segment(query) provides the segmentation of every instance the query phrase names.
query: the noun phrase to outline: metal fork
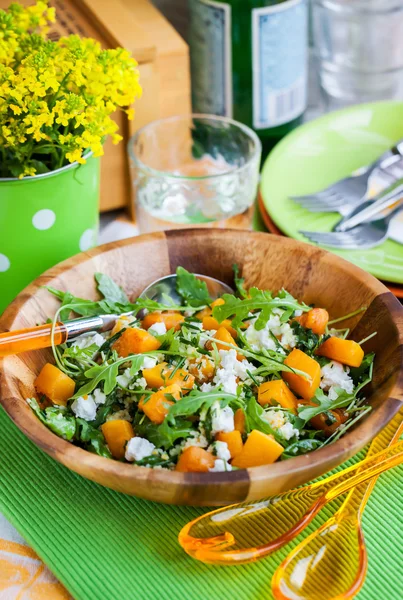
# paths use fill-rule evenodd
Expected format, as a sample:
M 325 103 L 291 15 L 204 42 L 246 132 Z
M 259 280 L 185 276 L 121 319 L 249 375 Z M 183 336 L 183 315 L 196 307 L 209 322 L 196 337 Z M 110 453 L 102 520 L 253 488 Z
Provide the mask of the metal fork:
M 364 223 L 344 232 L 316 232 L 300 231 L 300 233 L 316 244 L 328 246 L 341 249 L 368 249 L 382 244 L 388 237 L 390 224 L 395 215 L 403 209 L 403 197 L 396 207 L 385 217 L 369 222 Z
M 343 179 L 333 184 L 325 189 L 312 194 L 296 196 L 290 196 L 290 198 L 311 212 L 339 212 L 342 216 L 346 216 L 357 206 L 361 203 L 367 194 L 368 188 L 368 181 L 374 169 L 378 168 L 383 171 L 382 175 L 386 183 L 393 183 L 397 175 L 393 166 L 395 162 L 400 162 L 403 155 L 403 139 L 397 143 L 397 144 L 387 151 L 373 163 L 358 170 L 351 176 Z M 399 176 L 402 177 L 403 169 Z

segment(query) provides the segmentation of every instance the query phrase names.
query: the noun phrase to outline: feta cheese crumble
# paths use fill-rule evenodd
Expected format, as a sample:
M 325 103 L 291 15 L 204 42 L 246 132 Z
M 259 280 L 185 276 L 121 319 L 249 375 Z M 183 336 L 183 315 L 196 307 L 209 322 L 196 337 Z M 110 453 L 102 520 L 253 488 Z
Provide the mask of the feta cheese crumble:
M 93 391 L 93 398 L 97 406 L 98 406 L 105 403 L 106 399 L 106 396 L 104 392 L 103 392 L 98 388 Z
M 345 371 L 344 366 L 340 363 L 336 361 L 332 361 L 321 368 L 321 380 L 320 387 L 328 393 L 328 397 L 332 400 L 337 399 L 338 395 L 335 388 L 340 388 L 350 394 L 354 392 L 354 382 L 348 374 L 349 370 L 347 366 Z
M 251 322 L 245 333 L 245 338 L 254 351 L 271 350 L 275 350 L 281 352 L 272 336 L 279 338 L 281 345 L 291 348 L 295 347 L 297 340 L 293 333 L 291 326 L 287 323 L 281 323 L 280 318 L 281 315 L 277 309 L 274 309 L 272 314 L 263 329 L 257 331 L 255 328 L 254 322 Z
M 76 417 L 81 418 L 87 421 L 93 421 L 96 417 L 97 405 L 91 395 L 86 395 L 78 397 L 72 404 L 71 408 Z
M 197 434 L 197 432 L 194 432 L 192 436 L 187 439 L 183 445 L 183 449 L 185 449 L 189 447 L 194 446 L 202 448 L 207 448 L 208 446 L 208 442 L 206 438 L 203 434 Z
M 145 378 L 143 377 L 141 377 L 136 380 L 130 385 L 130 389 L 138 388 L 145 389 L 147 386 L 147 382 Z
M 238 378 L 243 381 L 248 378 L 247 370 L 255 370 L 254 366 L 246 360 L 238 361 L 236 350 L 232 349 L 228 350 L 220 350 L 219 353 L 221 361 L 213 380 L 216 386 L 222 386 L 223 391 L 236 395 L 238 384 L 237 380 Z
M 232 470 L 232 466 L 224 460 L 220 459 L 216 459 L 213 467 L 209 469 L 209 472 L 221 472 L 230 471 Z
M 213 404 L 211 411 L 212 417 L 212 435 L 218 432 L 230 432 L 234 430 L 234 413 L 232 409 L 228 406 L 221 408 L 218 401 Z
M 298 429 L 293 427 L 292 423 L 288 421 L 285 413 L 281 410 L 269 409 L 263 413 L 262 418 L 277 432 L 286 440 L 288 440 L 295 436 L 298 438 L 300 433 Z
M 102 346 L 105 341 L 104 337 L 98 333 L 86 333 L 79 336 L 73 341 L 72 346 L 76 347 L 80 349 L 84 349 L 92 345 L 96 345 L 98 347 Z
M 157 322 L 152 325 L 148 330 L 149 333 L 153 335 L 162 335 L 166 334 L 167 331 L 165 323 L 161 322 Z
M 126 447 L 125 456 L 126 460 L 131 461 L 138 461 L 151 455 L 155 449 L 155 445 L 148 441 L 147 439 L 139 437 L 134 437 L 129 440 Z
M 158 362 L 157 358 L 146 356 L 143 359 L 142 369 L 150 369 L 156 366 Z
M 116 379 L 118 385 L 124 388 L 128 388 L 129 384 L 133 378 L 130 374 L 130 370 L 128 367 L 123 373 L 123 374 L 117 376 Z
M 215 441 L 217 442 L 214 442 L 213 446 L 215 450 L 217 458 L 225 461 L 229 461 L 231 459 L 231 455 L 226 442 L 219 441 Z

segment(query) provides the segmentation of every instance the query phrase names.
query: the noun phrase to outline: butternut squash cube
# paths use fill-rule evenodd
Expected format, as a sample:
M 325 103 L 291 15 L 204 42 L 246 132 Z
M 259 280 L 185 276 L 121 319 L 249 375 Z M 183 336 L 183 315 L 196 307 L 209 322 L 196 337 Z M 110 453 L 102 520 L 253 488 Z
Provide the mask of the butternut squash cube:
M 123 459 L 125 455 L 125 448 L 128 441 L 135 436 L 134 435 L 132 424 L 125 420 L 116 419 L 114 420 L 107 421 L 100 427 L 105 438 L 106 442 L 113 457 L 119 460 Z
M 191 446 L 182 451 L 176 466 L 176 471 L 183 472 L 208 472 L 210 468 L 213 468 L 215 463 L 215 458 L 213 454 L 199 447 Z
M 142 322 L 142 328 L 147 329 L 153 325 L 153 324 L 161 322 L 165 324 L 167 330 L 174 328 L 176 332 L 180 329 L 181 325 L 184 321 L 184 317 L 181 313 L 174 311 L 168 311 L 170 312 L 156 313 L 156 312 L 147 314 L 144 318 Z
M 125 330 L 112 346 L 117 352 L 120 357 L 126 357 L 132 354 L 136 354 L 148 352 L 156 350 L 161 346 L 160 342 L 153 336 L 143 329 L 135 328 L 130 328 Z
M 225 303 L 224 299 L 222 298 L 218 298 L 212 302 L 210 306 L 211 306 L 212 309 L 217 306 L 224 305 Z
M 213 347 L 213 342 L 214 342 L 218 350 L 227 350 L 227 351 L 231 349 L 231 347 L 227 345 L 221 344 L 218 342 L 224 342 L 227 344 L 231 344 L 236 347 L 237 345 L 233 337 L 225 327 L 220 326 L 213 338 L 205 345 L 206 349 L 211 350 Z M 243 354 L 237 353 L 238 360 L 242 361 L 244 358 Z
M 253 430 L 249 435 L 240 454 L 235 457 L 231 464 L 239 468 L 247 468 L 270 464 L 274 463 L 280 456 L 284 449 L 274 438 L 273 436 L 265 434 L 257 430 Z
M 327 422 L 329 418 L 326 413 L 322 413 L 312 418 L 310 422 L 315 429 L 321 430 L 328 436 L 332 435 L 340 425 L 344 423 L 348 418 L 348 413 L 342 409 L 337 409 L 329 411 L 336 420 L 332 423 Z
M 294 319 L 300 323 L 303 327 L 311 329 L 315 334 L 322 335 L 324 334 L 329 320 L 329 314 L 325 309 L 321 308 L 314 308 L 309 311 Z
M 282 379 L 274 380 L 263 383 L 259 386 L 258 393 L 258 401 L 261 406 L 264 406 L 268 404 L 273 404 L 277 403 L 284 408 L 293 411 L 295 414 L 297 406 L 297 398 Z
M 58 368 L 50 363 L 46 363 L 35 381 L 35 387 L 38 393 L 44 395 L 55 404 L 66 406 L 67 400 L 73 396 L 75 389 L 75 384 L 74 380 L 64 373 Z
M 319 363 L 300 350 L 294 348 L 284 361 L 284 364 L 294 369 L 300 370 L 306 373 L 307 377 L 290 372 L 282 371 L 282 377 L 288 384 L 291 389 L 299 396 L 307 400 L 313 397 L 320 383 L 320 367 Z
M 240 408 L 236 410 L 234 417 L 234 424 L 235 430 L 239 431 L 242 435 L 245 433 L 245 425 L 246 419 L 244 411 L 242 408 Z
M 204 330 L 217 330 L 221 327 L 223 327 L 230 333 L 233 338 L 237 338 L 237 333 L 235 329 L 231 325 L 231 320 L 226 319 L 219 324 L 215 318 L 211 316 L 205 316 L 202 320 Z
M 160 424 L 163 422 L 170 408 L 175 403 L 169 399 L 168 395 L 171 395 L 175 400 L 179 400 L 181 396 L 181 388 L 178 384 L 174 384 L 164 388 L 164 389 L 158 391 L 153 394 L 145 401 L 144 397 L 141 398 L 138 406 L 153 423 Z
M 182 389 L 182 394 L 187 394 L 193 388 L 195 377 L 184 369 L 177 369 L 173 375 L 172 374 L 176 367 L 170 366 L 166 362 L 156 364 L 153 368 L 143 369 L 143 375 L 147 382 L 147 385 L 152 388 L 160 388 L 160 387 L 174 384 L 178 384 Z
M 330 337 L 322 344 L 321 344 L 316 353 L 320 356 L 323 356 L 349 366 L 352 367 L 359 367 L 364 357 L 364 352 L 361 346 L 354 341 L 335 337 Z
M 210 381 L 213 377 L 215 372 L 215 365 L 206 355 L 200 360 L 189 359 L 189 372 L 193 375 L 195 379 L 198 383 L 202 383 Z
M 231 459 L 232 459 L 239 455 L 242 451 L 243 447 L 243 443 L 241 434 L 239 430 L 235 430 L 230 432 L 218 432 L 216 435 L 216 440 L 227 443 L 228 449 L 231 455 Z

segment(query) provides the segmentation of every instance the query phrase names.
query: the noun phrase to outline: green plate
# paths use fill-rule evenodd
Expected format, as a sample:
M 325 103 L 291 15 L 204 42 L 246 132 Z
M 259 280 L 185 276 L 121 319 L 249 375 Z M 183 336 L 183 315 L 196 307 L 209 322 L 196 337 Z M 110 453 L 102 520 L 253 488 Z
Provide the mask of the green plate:
M 290 200 L 288 196 L 312 193 L 324 188 L 338 180 L 349 175 L 356 169 L 372 162 L 387 149 L 403 137 L 403 102 L 380 102 L 360 105 L 328 114 L 316 120 L 303 125 L 287 136 L 275 147 L 264 164 L 261 181 L 261 192 L 264 204 L 273 221 L 287 236 L 304 241 L 308 240 L 297 231 L 304 230 L 330 231 L 340 217 L 337 213 L 312 213 Z M 403 245 L 389 239 L 380 246 L 367 250 L 335 250 L 329 247 L 327 249 L 347 259 L 381 279 L 403 284 Z

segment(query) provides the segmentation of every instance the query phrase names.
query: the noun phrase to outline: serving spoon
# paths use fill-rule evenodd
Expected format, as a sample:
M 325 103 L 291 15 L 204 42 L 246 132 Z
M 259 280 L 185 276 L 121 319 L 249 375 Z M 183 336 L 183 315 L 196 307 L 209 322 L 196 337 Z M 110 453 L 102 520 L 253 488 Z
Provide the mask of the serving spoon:
M 179 543 L 189 555 L 203 562 L 215 564 L 234 565 L 255 561 L 271 554 L 296 537 L 313 519 L 327 503 L 349 491 L 356 486 L 403 462 L 403 441 L 400 441 L 375 455 L 315 483 L 270 497 L 254 503 L 243 503 L 222 508 L 203 515 L 186 524 L 180 532 L 178 538 Z
M 319 528 L 296 546 L 275 571 L 272 581 L 272 589 L 275 600 L 331 600 L 335 598 L 342 600 L 348 600 L 356 595 L 364 583 L 368 562 L 366 546 L 361 524 L 361 518 L 367 502 L 376 483 L 376 476 L 368 482 L 352 489 L 336 513 Z M 366 457 L 373 456 L 376 452 L 398 441 L 403 432 L 403 408 L 372 442 Z
M 54 324 L 47 324 L 31 328 L 0 333 L 0 357 L 17 354 L 22 352 L 46 348 L 52 346 L 52 331 L 54 345 L 60 345 L 68 340 L 70 341 L 85 333 L 94 332 L 105 332 L 112 329 L 119 317 L 133 315 L 134 311 L 118 314 L 108 314 L 89 317 L 82 317 Z M 181 304 L 181 299 L 176 290 L 176 273 L 158 279 L 147 286 L 140 294 L 138 298 L 146 298 L 160 302 L 166 295 L 177 304 Z M 234 294 L 233 289 L 222 281 L 205 275 L 196 274 L 197 278 L 205 282 L 211 298 L 216 299 L 225 293 Z

